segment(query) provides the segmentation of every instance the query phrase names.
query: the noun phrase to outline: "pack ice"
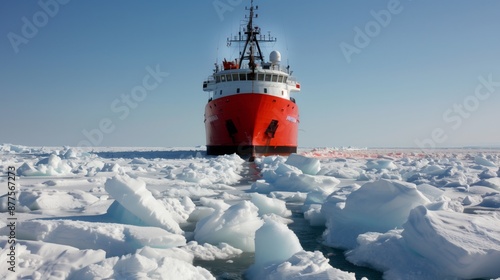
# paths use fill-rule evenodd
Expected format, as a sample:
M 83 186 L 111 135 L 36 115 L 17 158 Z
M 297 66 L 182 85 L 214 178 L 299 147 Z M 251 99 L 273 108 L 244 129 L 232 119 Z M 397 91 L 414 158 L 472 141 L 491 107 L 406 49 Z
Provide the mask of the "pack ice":
M 12 237 L 6 218 L 11 218 L 6 187 L 0 198 L 0 278 L 5 279 L 214 279 L 222 277 L 257 279 L 360 279 L 363 274 L 357 268 L 366 266 L 381 272 L 385 279 L 467 279 L 500 277 L 500 150 L 445 149 L 423 153 L 419 150 L 331 148 L 304 149 L 288 157 L 274 156 L 257 158 L 254 164 L 248 164 L 236 155 L 207 157 L 203 148 L 103 148 L 33 147 L 5 144 L 0 146 L 0 171 L 12 166 L 16 168 L 15 220 L 15 274 L 10 273 L 8 261 Z M 323 233 L 313 238 L 318 248 L 339 247 L 354 267 L 340 267 L 318 249 L 306 249 L 311 240 L 291 230 L 293 223 L 304 218 Z M 252 264 L 235 273 L 233 269 L 249 258 Z M 8 186 L 4 172 L 0 178 L 0 186 Z M 219 272 L 221 262 L 229 271 Z

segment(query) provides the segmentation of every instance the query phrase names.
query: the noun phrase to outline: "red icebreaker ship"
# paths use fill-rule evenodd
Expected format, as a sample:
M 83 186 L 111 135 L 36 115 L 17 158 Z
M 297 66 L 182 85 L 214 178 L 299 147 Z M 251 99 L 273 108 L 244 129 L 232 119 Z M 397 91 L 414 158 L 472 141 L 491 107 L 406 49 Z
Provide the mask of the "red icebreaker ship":
M 260 47 L 260 43 L 273 43 L 277 40 L 269 35 L 261 35 L 261 29 L 253 25 L 254 13 L 258 6 L 254 8 L 252 0 L 247 25 L 239 34 L 227 40 L 228 46 L 235 42 L 240 43 L 243 47 L 240 51 L 240 58 L 233 61 L 224 60 L 222 65 L 215 64 L 214 72 L 203 84 L 203 90 L 209 93 L 209 100 L 206 106 L 204 119 L 206 132 L 207 155 L 216 155 L 237 153 L 241 156 L 252 158 L 263 155 L 287 155 L 297 151 L 297 144 L 299 117 L 298 107 L 291 93 L 300 91 L 300 84 L 292 77 L 289 67 L 281 68 L 281 56 L 279 52 L 273 50 L 269 56 L 269 61 L 265 61 Z

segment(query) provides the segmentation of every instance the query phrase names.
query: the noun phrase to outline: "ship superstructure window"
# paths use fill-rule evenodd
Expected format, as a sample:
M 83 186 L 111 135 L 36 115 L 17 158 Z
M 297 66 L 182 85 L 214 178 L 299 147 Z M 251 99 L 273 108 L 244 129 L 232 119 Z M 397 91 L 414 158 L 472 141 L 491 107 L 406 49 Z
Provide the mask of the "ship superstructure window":
M 227 74 L 226 76 L 226 80 L 228 81 L 232 81 L 232 77 L 231 74 Z
M 232 76 L 232 80 L 234 81 L 238 81 L 239 79 L 239 75 L 235 73 L 233 73 Z
M 240 93 L 240 88 L 237 88 L 236 92 L 239 93 Z
M 268 93 L 268 92 L 267 88 L 264 88 L 264 93 Z
M 260 81 L 264 81 L 264 78 L 265 74 L 261 73 L 259 73 L 258 76 L 258 80 Z
M 220 95 L 222 95 L 222 90 L 220 90 Z
M 284 75 L 283 83 L 287 83 L 287 78 L 289 77 L 285 76 Z
M 272 75 L 271 74 L 267 74 L 265 77 L 265 81 L 271 81 L 271 77 Z
M 277 81 L 278 76 L 277 75 L 273 75 L 272 78 L 272 82 L 277 82 Z
M 220 76 L 221 78 L 221 82 L 225 82 L 226 81 L 225 76 L 226 75 L 222 75 Z
M 241 74 L 239 75 L 240 77 L 241 82 L 242 81 L 246 81 L 247 80 L 246 76 L 246 72 L 245 74 Z
M 216 83 L 219 83 L 220 81 L 220 76 L 216 75 L 218 76 L 215 76 L 216 80 Z
M 283 82 L 283 76 L 280 75 L 278 78 L 278 82 L 281 83 Z

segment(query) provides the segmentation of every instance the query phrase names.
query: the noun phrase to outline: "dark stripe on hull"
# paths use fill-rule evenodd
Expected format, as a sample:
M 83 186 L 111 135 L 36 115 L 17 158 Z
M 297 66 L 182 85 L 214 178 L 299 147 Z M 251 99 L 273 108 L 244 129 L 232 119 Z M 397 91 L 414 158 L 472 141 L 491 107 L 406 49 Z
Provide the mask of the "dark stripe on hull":
M 287 155 L 297 152 L 297 147 L 291 146 L 256 146 L 247 145 L 243 146 L 207 146 L 207 155 L 216 155 L 233 154 L 235 153 L 245 158 L 250 157 L 273 155 Z

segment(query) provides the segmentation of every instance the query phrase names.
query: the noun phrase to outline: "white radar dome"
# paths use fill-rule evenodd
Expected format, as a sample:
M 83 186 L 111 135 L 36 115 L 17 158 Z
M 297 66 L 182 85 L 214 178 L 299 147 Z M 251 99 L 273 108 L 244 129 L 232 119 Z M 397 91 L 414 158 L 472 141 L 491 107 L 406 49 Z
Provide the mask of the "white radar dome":
M 281 56 L 280 52 L 276 51 L 272 51 L 270 54 L 270 59 L 271 63 L 276 64 L 280 62 L 281 60 Z

